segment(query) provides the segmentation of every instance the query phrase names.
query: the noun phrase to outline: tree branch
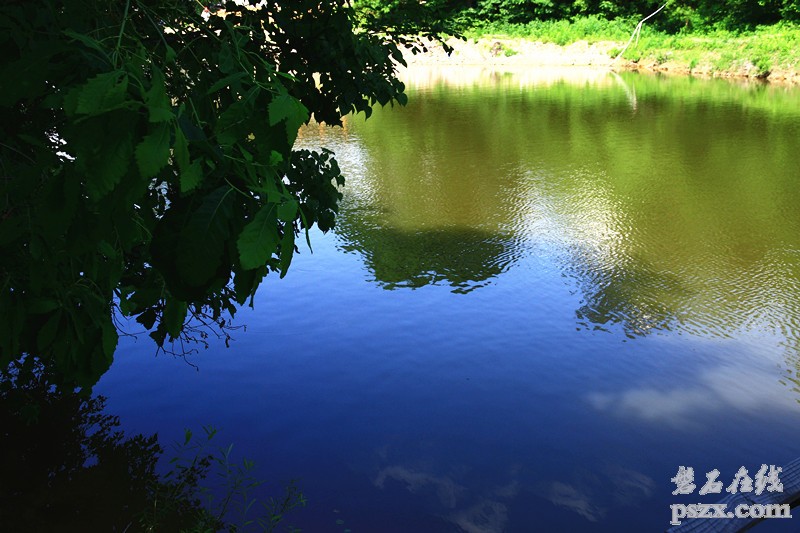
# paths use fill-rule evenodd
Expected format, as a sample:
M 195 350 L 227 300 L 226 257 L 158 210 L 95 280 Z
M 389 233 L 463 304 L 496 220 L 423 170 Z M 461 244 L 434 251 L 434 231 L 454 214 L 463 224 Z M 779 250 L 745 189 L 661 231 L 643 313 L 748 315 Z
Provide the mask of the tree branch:
M 635 28 L 629 40 L 621 52 L 614 58 L 613 62 L 616 62 L 625 52 L 628 48 L 635 37 L 638 46 L 639 39 L 644 22 L 645 22 L 663 10 L 670 2 L 667 2 L 654 12 L 649 15 L 640 21 Z

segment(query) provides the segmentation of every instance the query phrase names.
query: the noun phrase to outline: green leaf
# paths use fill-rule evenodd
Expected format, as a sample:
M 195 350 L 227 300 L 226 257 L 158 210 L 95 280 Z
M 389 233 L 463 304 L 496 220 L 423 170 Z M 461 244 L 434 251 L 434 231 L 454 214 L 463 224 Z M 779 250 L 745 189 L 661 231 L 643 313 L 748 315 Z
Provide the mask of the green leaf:
M 237 271 L 234 278 L 234 283 L 235 297 L 238 304 L 243 305 L 250 297 L 250 306 L 253 307 L 253 296 L 255 292 L 265 275 L 266 269 L 263 267 L 257 269 Z
M 62 313 L 59 311 L 53 313 L 37 333 L 36 341 L 38 349 L 43 351 L 48 349 L 56 338 L 58 332 L 60 328 Z
M 287 136 L 290 145 L 294 142 L 299 127 L 309 119 L 309 113 L 307 108 L 298 100 L 285 92 L 282 92 L 271 101 L 268 107 L 269 122 L 270 126 L 274 126 L 282 121 L 286 121 L 286 128 Z
M 133 303 L 128 297 L 122 296 L 119 301 L 119 308 L 122 315 L 127 317 L 132 315 L 135 311 L 135 307 Z
M 106 361 L 110 363 L 113 359 L 113 355 L 116 349 L 118 341 L 118 333 L 113 323 L 107 316 L 106 319 L 102 321 L 101 325 L 102 337 L 102 348 Z
M 114 189 L 120 182 L 123 176 L 127 173 L 133 153 L 132 133 L 126 129 L 109 135 L 96 154 L 91 157 L 91 161 L 87 164 L 86 175 L 86 188 L 91 200 L 98 200 Z
M 149 122 L 156 123 L 169 121 L 174 118 L 174 114 L 171 108 L 170 101 L 166 94 L 165 82 L 164 77 L 160 70 L 154 67 L 151 82 L 151 89 L 144 94 L 144 101 L 149 113 Z
M 188 309 L 187 303 L 183 301 L 174 298 L 170 298 L 167 302 L 162 318 L 162 320 L 167 332 L 173 340 L 174 339 L 178 338 L 183 328 Z
M 183 194 L 191 191 L 198 187 L 202 181 L 203 176 L 201 159 L 190 162 L 190 156 L 188 148 L 188 141 L 180 126 L 175 128 L 175 141 L 173 147 L 173 151 L 174 157 L 180 171 L 180 189 Z
M 289 199 L 279 205 L 277 211 L 277 215 L 278 219 L 284 222 L 293 222 L 297 216 L 298 208 L 299 207 L 297 201 L 293 199 Z
M 238 72 L 227 76 L 214 83 L 205 94 L 210 95 L 216 92 L 225 87 L 231 86 L 236 82 L 240 80 L 248 78 L 253 78 L 251 74 L 247 72 Z
M 234 194 L 229 186 L 222 186 L 209 193 L 191 215 L 187 223 L 181 231 L 177 249 L 173 251 L 179 279 L 192 287 L 204 287 L 217 276 L 225 254 L 226 244 L 230 236 L 230 225 L 233 214 L 232 206 Z
M 254 112 L 252 101 L 256 99 L 261 91 L 260 87 L 253 87 L 239 100 L 231 104 L 220 115 L 215 127 L 215 131 L 219 144 L 231 146 L 238 144 L 252 133 L 252 127 L 247 124 L 252 118 Z
M 163 346 L 166 338 L 167 332 L 162 328 L 160 327 L 155 330 L 150 332 L 149 335 L 159 347 Z
M 152 328 L 157 318 L 157 313 L 153 308 L 149 308 L 136 317 L 136 321 L 144 326 L 148 330 Z
M 79 86 L 71 89 L 64 94 L 63 99 L 63 108 L 66 115 L 71 117 L 77 114 L 78 103 L 81 91 L 83 86 Z M 0 72 L 0 76 L 4 73 Z M 0 100 L 0 104 L 2 104 L 2 100 Z
M 154 176 L 167 164 L 170 152 L 170 142 L 169 129 L 166 124 L 161 123 L 156 125 L 152 131 L 140 142 L 136 149 L 136 158 L 140 173 L 143 178 L 148 179 Z
M 167 45 L 166 44 L 166 49 L 165 60 L 167 64 L 170 64 L 174 62 L 177 56 L 176 51 L 171 46 Z
M 128 84 L 128 76 L 124 71 L 117 70 L 101 74 L 91 79 L 79 89 L 75 113 L 86 115 L 97 115 L 123 106 L 126 100 Z
M 107 258 L 117 258 L 118 254 L 114 247 L 106 241 L 100 241 L 98 245 L 98 251 L 103 254 Z
M 230 73 L 234 71 L 236 67 L 234 55 L 230 45 L 227 43 L 223 43 L 218 56 L 218 65 L 221 72 L 226 73 Z
M 264 265 L 276 250 L 278 243 L 278 232 L 276 207 L 274 203 L 269 203 L 260 209 L 252 221 L 244 227 L 237 241 L 237 247 L 242 268 L 246 270 L 253 269 Z
M 286 274 L 291 263 L 294 253 L 294 248 L 295 236 L 293 227 L 288 224 L 284 230 L 284 234 L 281 240 L 280 263 L 280 277 L 283 278 Z
M 70 29 L 66 29 L 63 33 L 69 37 L 82 43 L 88 47 L 98 52 L 103 56 L 106 56 L 108 49 L 103 46 L 101 42 L 87 35 L 76 32 Z
M 198 187 L 202 181 L 203 176 L 201 162 L 200 160 L 196 160 L 182 172 L 181 171 L 180 180 L 180 184 L 181 192 L 186 193 Z
M 162 291 L 161 287 L 149 286 L 137 286 L 135 291 L 126 298 L 122 298 L 120 304 L 122 313 L 127 316 L 141 312 L 146 309 L 151 308 L 157 304 L 161 297 Z
M 180 170 L 184 171 L 188 168 L 190 155 L 189 156 L 188 142 L 180 126 L 176 126 L 174 133 L 175 140 L 173 144 L 173 153 L 176 162 Z
M 29 301 L 26 309 L 29 314 L 44 314 L 59 308 L 61 303 L 57 300 L 52 298 L 36 297 Z

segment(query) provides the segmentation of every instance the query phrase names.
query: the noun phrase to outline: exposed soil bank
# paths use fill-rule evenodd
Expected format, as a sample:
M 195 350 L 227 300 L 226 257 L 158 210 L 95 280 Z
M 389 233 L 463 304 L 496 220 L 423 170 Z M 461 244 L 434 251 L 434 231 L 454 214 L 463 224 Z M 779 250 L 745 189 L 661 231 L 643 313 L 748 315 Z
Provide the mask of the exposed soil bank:
M 433 65 L 508 66 L 536 66 L 559 67 L 567 66 L 600 67 L 616 70 L 635 70 L 672 73 L 684 75 L 761 80 L 781 83 L 800 84 L 800 70 L 772 69 L 767 76 L 753 64 L 745 62 L 735 70 L 720 70 L 713 67 L 713 53 L 709 52 L 706 61 L 702 60 L 691 66 L 677 61 L 644 57 L 637 62 L 622 60 L 615 61 L 612 54 L 623 48 L 625 42 L 609 41 L 590 43 L 579 41 L 565 46 L 522 39 L 492 38 L 482 38 L 477 41 L 450 39 L 447 43 L 455 49 L 449 57 L 440 45 L 432 44 L 428 46 L 428 52 L 414 55 L 408 50 L 404 55 L 409 65 Z

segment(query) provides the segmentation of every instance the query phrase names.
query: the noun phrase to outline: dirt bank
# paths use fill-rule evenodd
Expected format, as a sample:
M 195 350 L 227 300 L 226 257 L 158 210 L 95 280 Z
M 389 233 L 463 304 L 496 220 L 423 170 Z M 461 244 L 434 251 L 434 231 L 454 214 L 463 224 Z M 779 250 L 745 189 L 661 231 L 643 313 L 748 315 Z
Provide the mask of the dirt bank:
M 465 41 L 450 39 L 447 43 L 455 49 L 449 57 L 440 45 L 428 44 L 428 52 L 414 55 L 408 50 L 404 55 L 409 65 L 428 65 L 453 66 L 458 65 L 479 66 L 529 66 L 558 67 L 573 66 L 606 68 L 616 70 L 634 70 L 671 73 L 683 75 L 761 80 L 780 83 L 800 84 L 800 71 L 772 69 L 767 76 L 753 64 L 746 62 L 734 70 L 719 70 L 713 66 L 714 57 L 713 52 L 708 52 L 708 57 L 691 65 L 672 60 L 668 57 L 653 58 L 643 57 L 637 62 L 614 59 L 613 55 L 623 48 L 625 43 L 613 41 L 597 42 L 590 44 L 585 41 L 579 41 L 565 46 L 522 39 L 483 38 L 476 41 L 472 40 Z

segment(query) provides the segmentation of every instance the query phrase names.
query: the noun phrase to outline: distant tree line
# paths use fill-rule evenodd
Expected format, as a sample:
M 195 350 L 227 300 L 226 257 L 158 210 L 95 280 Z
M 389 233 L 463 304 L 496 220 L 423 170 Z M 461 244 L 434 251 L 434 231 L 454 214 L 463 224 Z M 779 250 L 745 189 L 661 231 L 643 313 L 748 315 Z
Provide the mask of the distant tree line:
M 613 2 L 605 0 L 429 0 L 426 4 L 429 8 L 435 6 L 447 17 L 467 26 L 478 26 L 485 22 L 496 23 L 522 24 L 536 20 L 556 20 L 587 16 L 594 16 L 608 19 L 625 18 L 637 18 L 649 14 L 665 3 L 664 0 L 637 0 L 625 2 Z M 800 0 L 671 0 L 665 10 L 653 23 L 661 29 L 673 32 L 716 28 L 733 29 L 747 29 L 759 25 L 773 24 L 783 20 L 800 21 Z M 387 13 L 419 0 L 359 0 L 355 3 L 365 12 L 376 13 Z

